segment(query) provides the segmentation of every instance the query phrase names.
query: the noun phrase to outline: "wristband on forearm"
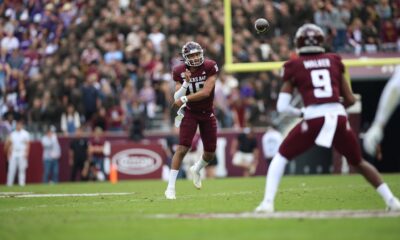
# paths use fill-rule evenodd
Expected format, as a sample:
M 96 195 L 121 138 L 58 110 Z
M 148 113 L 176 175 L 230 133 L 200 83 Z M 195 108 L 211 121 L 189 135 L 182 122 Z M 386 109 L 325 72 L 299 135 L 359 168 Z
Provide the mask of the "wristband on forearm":
M 184 81 L 179 89 L 180 90 L 177 90 L 174 94 L 174 99 L 177 100 L 181 97 L 185 95 L 188 87 L 189 85 L 189 83 L 185 82 L 187 81 Z
M 183 102 L 181 103 L 187 103 L 188 101 L 188 100 L 187 96 L 183 96 L 179 99 Z
M 189 84 L 187 81 L 185 81 L 182 83 L 182 87 L 186 89 L 188 88 Z

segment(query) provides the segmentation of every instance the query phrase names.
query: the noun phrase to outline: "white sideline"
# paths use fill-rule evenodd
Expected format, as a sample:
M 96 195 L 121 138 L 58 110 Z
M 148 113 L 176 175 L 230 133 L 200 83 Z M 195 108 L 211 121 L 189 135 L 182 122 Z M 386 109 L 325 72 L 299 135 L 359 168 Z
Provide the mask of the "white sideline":
M 177 218 L 184 219 L 247 219 L 313 219 L 352 218 L 365 218 L 400 217 L 400 212 L 392 212 L 381 210 L 338 210 L 336 211 L 287 211 L 271 213 L 265 213 L 265 214 L 249 212 L 239 213 L 210 213 L 188 214 L 158 214 L 149 216 L 150 218 L 165 219 Z
M 134 194 L 133 192 L 127 193 L 129 192 L 103 193 L 82 193 L 62 194 L 37 194 L 29 192 L 30 193 L 16 192 L 2 192 L 4 193 L 0 193 L 0 198 L 28 198 L 49 197 L 86 197 L 107 196 L 114 196 L 129 195 Z

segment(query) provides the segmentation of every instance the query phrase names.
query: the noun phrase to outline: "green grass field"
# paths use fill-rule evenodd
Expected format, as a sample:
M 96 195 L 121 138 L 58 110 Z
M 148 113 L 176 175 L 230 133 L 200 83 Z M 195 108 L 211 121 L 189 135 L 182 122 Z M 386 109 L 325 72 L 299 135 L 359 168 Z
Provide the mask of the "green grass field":
M 177 201 L 164 200 L 165 181 L 127 181 L 112 185 L 108 183 L 95 183 L 44 185 L 29 185 L 23 188 L 17 187 L 10 188 L 0 187 L 0 240 L 31 239 L 97 239 L 175 239 L 222 239 L 326 239 L 400 239 L 400 217 L 370 218 L 312 219 L 303 218 L 297 219 L 194 219 L 168 218 L 164 219 L 154 218 L 155 214 L 228 213 L 251 212 L 262 199 L 265 181 L 264 177 L 256 178 L 234 178 L 203 181 L 203 190 L 195 190 L 190 181 L 182 180 L 177 183 Z M 384 209 L 383 201 L 369 185 L 359 175 L 347 176 L 284 176 L 276 202 L 276 211 L 298 211 L 351 209 L 358 210 Z M 29 198 L 11 197 L 4 192 L 30 192 L 36 194 L 109 193 L 131 193 L 127 195 L 72 197 L 33 197 Z M 383 176 L 396 194 L 400 196 L 400 174 Z

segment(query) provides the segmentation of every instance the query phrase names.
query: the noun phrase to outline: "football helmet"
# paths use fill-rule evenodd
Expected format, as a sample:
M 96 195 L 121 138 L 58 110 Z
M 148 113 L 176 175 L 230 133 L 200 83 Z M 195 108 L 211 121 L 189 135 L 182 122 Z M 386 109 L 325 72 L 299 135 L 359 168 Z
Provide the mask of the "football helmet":
M 204 56 L 202 47 L 198 43 L 194 42 L 190 41 L 192 42 L 187 42 L 182 48 L 182 56 L 184 59 L 185 64 L 188 66 L 197 67 L 203 64 L 204 62 Z
M 322 29 L 318 26 L 314 24 L 304 24 L 304 25 L 300 27 L 296 33 L 294 41 L 295 41 L 295 45 L 299 53 L 318 53 L 325 52 L 325 50 L 323 46 L 325 35 Z

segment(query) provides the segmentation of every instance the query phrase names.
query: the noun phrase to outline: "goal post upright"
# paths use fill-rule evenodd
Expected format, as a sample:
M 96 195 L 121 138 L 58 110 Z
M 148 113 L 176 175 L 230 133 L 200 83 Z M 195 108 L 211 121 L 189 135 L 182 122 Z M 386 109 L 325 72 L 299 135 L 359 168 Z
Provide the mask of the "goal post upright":
M 232 32 L 231 5 L 231 0 L 224 0 L 224 41 L 225 61 L 225 65 L 230 65 L 233 63 L 232 56 L 233 58 L 232 45 Z

